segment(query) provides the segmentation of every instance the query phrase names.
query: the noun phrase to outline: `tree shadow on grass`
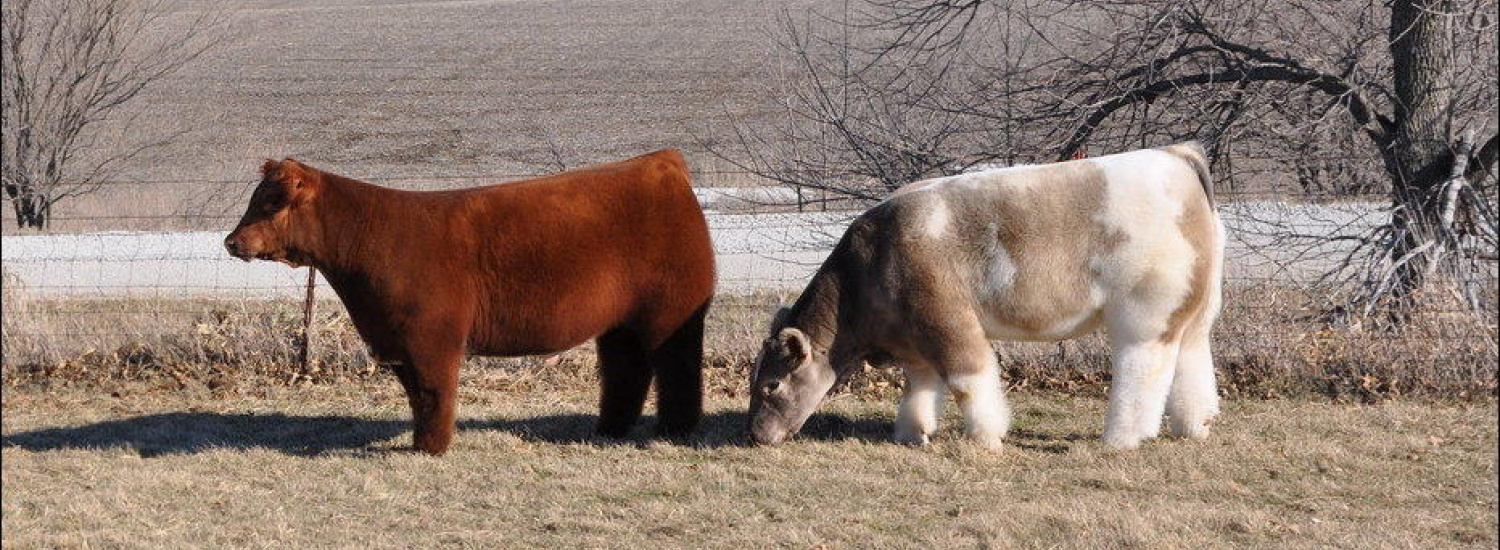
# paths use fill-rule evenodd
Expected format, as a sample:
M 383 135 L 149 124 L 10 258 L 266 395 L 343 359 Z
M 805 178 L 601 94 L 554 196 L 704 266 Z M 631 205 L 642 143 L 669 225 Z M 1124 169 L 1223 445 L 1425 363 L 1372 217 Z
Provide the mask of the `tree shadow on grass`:
M 5 435 L 0 440 L 0 447 L 16 447 L 33 451 L 115 448 L 133 449 L 143 457 L 195 453 L 215 449 L 242 449 L 263 448 L 287 454 L 308 456 L 334 450 L 365 449 L 376 443 L 388 440 L 410 429 L 410 423 L 403 420 L 381 420 L 344 416 L 298 416 L 275 414 L 172 412 L 105 421 L 76 427 L 50 428 Z

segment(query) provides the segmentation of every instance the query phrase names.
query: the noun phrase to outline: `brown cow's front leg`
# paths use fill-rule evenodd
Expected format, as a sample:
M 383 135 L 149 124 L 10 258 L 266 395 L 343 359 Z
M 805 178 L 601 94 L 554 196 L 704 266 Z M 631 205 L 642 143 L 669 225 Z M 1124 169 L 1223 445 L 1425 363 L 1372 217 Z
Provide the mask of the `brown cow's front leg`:
M 673 438 L 689 437 L 697 426 L 702 416 L 702 367 L 704 320 L 709 306 L 705 305 L 671 335 L 650 357 L 657 388 L 658 433 Z
M 452 441 L 455 425 L 457 377 L 459 362 L 457 358 L 441 361 L 409 362 L 398 369 L 398 375 L 405 390 L 412 410 L 414 429 L 414 446 L 416 450 L 435 455 L 443 455 Z

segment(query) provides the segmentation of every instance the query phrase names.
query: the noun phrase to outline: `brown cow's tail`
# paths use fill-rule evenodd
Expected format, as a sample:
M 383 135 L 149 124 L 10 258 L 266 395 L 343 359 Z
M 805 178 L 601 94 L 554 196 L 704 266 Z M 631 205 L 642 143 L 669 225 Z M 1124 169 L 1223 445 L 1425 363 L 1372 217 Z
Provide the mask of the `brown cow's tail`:
M 1210 163 L 1204 148 L 1198 141 L 1191 141 L 1166 147 L 1166 151 L 1186 161 L 1195 171 L 1208 201 L 1211 206 L 1216 204 L 1212 180 L 1210 172 Z

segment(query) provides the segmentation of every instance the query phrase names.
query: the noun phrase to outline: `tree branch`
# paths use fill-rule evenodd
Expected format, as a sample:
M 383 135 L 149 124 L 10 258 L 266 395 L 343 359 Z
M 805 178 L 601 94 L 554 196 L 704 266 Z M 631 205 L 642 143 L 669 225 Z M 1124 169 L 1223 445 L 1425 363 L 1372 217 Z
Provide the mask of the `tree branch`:
M 1293 63 L 1277 65 L 1259 65 L 1246 68 L 1231 68 L 1215 72 L 1198 73 L 1155 82 L 1126 91 L 1098 105 L 1085 119 L 1064 144 L 1058 154 L 1059 159 L 1069 159 L 1080 149 L 1096 129 L 1114 112 L 1129 105 L 1152 102 L 1158 98 L 1182 88 L 1236 82 L 1281 82 L 1306 86 L 1334 97 L 1346 107 L 1357 122 L 1365 129 L 1368 136 L 1379 145 L 1390 143 L 1390 122 L 1388 118 L 1372 112 L 1358 92 L 1341 78 L 1314 70 Z M 1148 72 L 1147 68 L 1135 68 L 1126 74 L 1139 74 Z M 1269 61 L 1279 59 L 1262 52 L 1258 55 Z M 1176 59 L 1178 52 L 1174 52 L 1168 59 Z M 1239 46 L 1247 51 L 1255 49 Z
M 1496 164 L 1500 159 L 1500 133 L 1491 136 L 1475 155 L 1464 174 L 1464 176 L 1472 182 L 1483 174 L 1490 174 L 1495 172 Z

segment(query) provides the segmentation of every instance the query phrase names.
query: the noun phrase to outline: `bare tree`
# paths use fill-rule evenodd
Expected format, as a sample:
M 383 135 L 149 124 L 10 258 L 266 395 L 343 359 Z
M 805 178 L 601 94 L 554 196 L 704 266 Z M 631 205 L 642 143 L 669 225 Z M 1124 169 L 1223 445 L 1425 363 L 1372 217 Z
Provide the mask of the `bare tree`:
M 205 36 L 217 20 L 215 14 L 185 15 L 186 21 L 170 21 L 162 0 L 78 0 L 58 1 L 9 0 L 4 4 L 0 30 L 0 65 L 4 90 L 0 97 L 0 129 L 3 133 L 3 165 L 0 170 L 6 200 L 10 201 L 19 227 L 46 227 L 55 203 L 96 191 L 118 165 L 164 143 L 170 138 L 158 136 L 121 143 L 107 143 L 99 131 L 106 123 L 130 124 L 119 119 L 122 107 L 154 83 L 198 57 L 209 46 Z
M 787 117 L 776 128 L 742 128 L 733 152 L 720 147 L 721 154 L 778 181 L 873 200 L 909 180 L 955 172 L 980 163 L 1040 162 L 1195 138 L 1209 142 L 1222 183 L 1235 191 L 1285 191 L 1279 182 L 1295 182 L 1305 190 L 1340 193 L 1378 189 L 1389 197 L 1388 219 L 1376 230 L 1353 236 L 1358 252 L 1333 269 L 1337 278 L 1363 282 L 1344 304 L 1366 313 L 1383 304 L 1404 302 L 1438 272 L 1467 285 L 1468 297 L 1494 276 L 1496 157 L 1496 3 L 1492 0 L 1338 0 L 1090 0 L 868 0 L 838 16 L 813 15 L 787 24 L 787 47 L 799 69 L 788 77 Z M 1462 140 L 1473 133 L 1489 136 L 1482 141 Z

